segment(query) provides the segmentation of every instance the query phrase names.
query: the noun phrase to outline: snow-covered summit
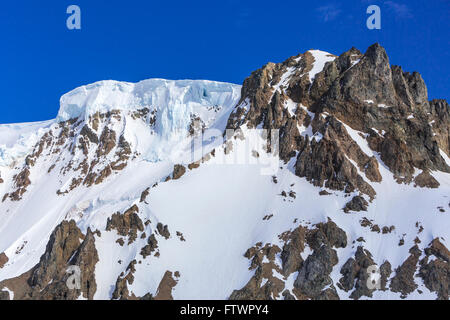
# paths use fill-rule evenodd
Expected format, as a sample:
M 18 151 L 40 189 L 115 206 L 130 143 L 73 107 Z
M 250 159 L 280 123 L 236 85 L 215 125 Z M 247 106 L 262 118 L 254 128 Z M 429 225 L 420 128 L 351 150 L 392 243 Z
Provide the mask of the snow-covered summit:
M 105 112 L 113 110 L 134 110 L 149 107 L 175 109 L 181 106 L 190 109 L 196 106 L 211 106 L 218 105 L 231 108 L 239 98 L 241 85 L 203 80 L 179 80 L 149 79 L 134 83 L 107 80 L 79 87 L 62 96 L 60 100 L 60 109 L 56 118 L 58 122 L 80 117 L 87 117 L 97 112 Z
M 0 125 L 0 166 L 7 166 L 31 152 L 35 144 L 47 131 L 54 124 L 77 118 L 88 124 L 90 115 L 116 110 L 123 112 L 124 116 L 134 111 L 148 109 L 155 116 L 153 127 L 148 126 L 138 127 L 131 121 L 125 121 L 115 129 L 121 131 L 125 130 L 127 137 L 132 141 L 134 145 L 138 145 L 145 158 L 154 159 L 164 158 L 186 138 L 193 118 L 200 120 L 205 127 L 220 130 L 224 129 L 229 114 L 240 99 L 241 86 L 229 83 L 201 80 L 179 80 L 149 79 L 134 83 L 106 80 L 79 87 L 63 95 L 60 100 L 60 108 L 56 119 L 43 122 L 26 124 Z

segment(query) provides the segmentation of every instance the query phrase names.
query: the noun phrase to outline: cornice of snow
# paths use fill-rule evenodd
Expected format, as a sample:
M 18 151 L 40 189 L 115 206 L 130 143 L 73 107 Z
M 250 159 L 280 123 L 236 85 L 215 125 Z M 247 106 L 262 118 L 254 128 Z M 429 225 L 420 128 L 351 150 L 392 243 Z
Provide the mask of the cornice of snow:
M 91 84 L 79 87 L 62 96 L 60 100 L 60 108 L 56 120 L 59 122 L 75 118 L 81 117 L 85 118 L 97 112 L 107 112 L 113 110 L 133 110 L 154 107 L 158 109 L 162 109 L 166 108 L 173 109 L 181 105 L 186 105 L 187 107 L 200 106 L 212 106 L 217 105 L 225 107 L 233 107 L 239 99 L 241 86 L 229 83 L 219 82 L 204 80 L 180 80 L 148 79 L 136 83 L 122 82 L 109 80 L 101 81 Z

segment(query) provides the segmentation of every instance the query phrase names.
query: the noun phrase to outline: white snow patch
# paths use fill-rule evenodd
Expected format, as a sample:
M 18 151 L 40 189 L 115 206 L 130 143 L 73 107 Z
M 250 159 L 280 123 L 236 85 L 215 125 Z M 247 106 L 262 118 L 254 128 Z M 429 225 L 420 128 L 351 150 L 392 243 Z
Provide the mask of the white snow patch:
M 318 50 L 309 50 L 308 52 L 312 54 L 315 60 L 313 64 L 313 66 L 310 72 L 309 73 L 309 79 L 312 84 L 314 80 L 316 75 L 323 70 L 324 67 L 327 62 L 334 61 L 337 57 L 327 52 L 322 51 Z

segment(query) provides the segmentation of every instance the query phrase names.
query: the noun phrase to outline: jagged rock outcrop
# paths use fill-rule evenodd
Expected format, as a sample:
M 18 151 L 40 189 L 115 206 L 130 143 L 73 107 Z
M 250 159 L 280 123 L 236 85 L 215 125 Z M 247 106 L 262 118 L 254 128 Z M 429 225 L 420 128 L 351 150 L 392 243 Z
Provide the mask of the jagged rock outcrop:
M 420 262 L 420 268 L 419 275 L 423 280 L 425 285 L 429 290 L 437 293 L 438 299 L 445 300 L 449 300 L 450 286 L 450 251 L 436 238 L 431 243 L 428 248 L 425 249 L 425 257 Z
M 390 287 L 393 292 L 400 292 L 403 299 L 409 294 L 415 290 L 416 290 L 418 286 L 414 279 L 417 269 L 417 265 L 422 252 L 416 245 L 409 250 L 410 255 L 395 271 L 395 276 L 391 280 Z
M 348 292 L 351 291 L 350 298 L 354 299 L 358 299 L 363 296 L 372 297 L 372 293 L 376 290 L 376 282 L 372 288 L 367 285 L 369 281 L 377 281 L 370 279 L 369 267 L 376 266 L 371 253 L 366 249 L 361 246 L 358 246 L 354 257 L 347 260 L 340 270 L 342 277 L 337 285 L 343 290 Z M 380 290 L 386 290 L 386 285 L 391 273 L 391 264 L 386 260 L 379 268 L 380 280 Z
M 281 273 L 281 269 L 275 262 L 276 255 L 282 251 L 278 246 L 267 244 L 263 247 L 260 242 L 253 247 L 247 250 L 244 256 L 251 261 L 250 270 L 255 270 L 255 274 L 242 289 L 233 291 L 229 298 L 231 300 L 271 300 L 277 298 L 279 298 L 284 288 L 284 282 L 273 274 L 273 270 Z
M 294 283 L 295 291 L 296 295 L 320 300 L 324 299 L 329 300 L 333 300 L 340 299 L 330 277 L 330 274 L 333 268 L 338 262 L 337 252 L 332 248 L 345 248 L 347 245 L 347 234 L 332 221 L 328 219 L 327 223 L 321 223 L 316 225 L 314 229 L 307 233 L 307 242 L 313 252 L 305 261 L 299 270 L 298 276 Z
M 450 120 L 450 107 L 446 100 L 440 99 L 435 99 L 429 102 L 429 108 L 428 113 L 430 121 L 429 123 L 431 126 L 433 131 L 436 135 L 434 137 L 438 144 L 440 149 L 443 150 L 450 158 L 450 128 L 449 124 Z
M 180 165 L 175 165 L 174 168 L 173 173 L 173 177 L 171 177 L 175 180 L 179 179 L 182 175 L 183 176 L 186 171 L 186 168 L 184 166 Z
M 73 220 L 69 221 L 64 221 L 56 227 L 51 235 L 45 251 L 37 265 L 29 271 L 16 278 L 5 280 L 0 283 L 1 288 L 6 287 L 14 292 L 14 299 L 52 300 L 56 299 L 61 300 L 74 300 L 80 297 L 87 299 L 93 299 L 96 289 L 95 270 L 95 266 L 98 261 L 98 255 L 95 246 L 95 240 L 94 235 L 90 229 L 83 235 Z M 70 266 L 76 266 L 80 270 L 79 279 L 79 287 L 69 288 L 67 282 L 72 274 L 68 271 Z
M 292 273 L 298 270 L 301 266 L 303 262 L 301 255 L 305 247 L 305 242 L 307 229 L 301 226 L 300 226 L 290 233 L 288 240 L 283 247 L 280 257 L 282 262 L 282 270 L 284 276 L 288 276 Z
M 123 214 L 117 213 L 114 214 L 107 220 L 106 229 L 108 231 L 115 229 L 120 236 L 128 237 L 128 245 L 136 240 L 138 231 L 143 232 L 144 230 L 144 226 L 141 220 L 138 215 L 139 209 L 137 205 L 133 205 L 132 207 L 126 210 Z
M 140 252 L 141 255 L 145 258 L 153 253 L 158 247 L 158 242 L 154 234 L 151 234 L 147 241 L 148 244 L 143 247 Z
M 411 178 L 415 168 L 426 170 L 439 170 L 449 173 L 449 169 L 440 155 L 438 144 L 429 125 L 430 119 L 426 112 L 430 108 L 427 98 L 427 91 L 423 80 L 417 72 L 411 74 L 403 72 L 400 67 L 390 66 L 386 52 L 380 45 L 376 44 L 369 48 L 359 62 L 335 80 L 325 95 L 316 104 L 317 110 L 329 112 L 355 129 L 370 134 L 371 129 L 376 128 L 380 133 L 383 129 L 386 133 L 383 140 L 375 143 L 376 137 L 372 138 L 370 145 L 372 149 L 380 153 L 381 158 L 395 175 Z
M 130 262 L 125 271 L 120 274 L 116 282 L 114 291 L 112 295 L 112 299 L 116 300 L 120 299 L 121 300 L 134 300 L 137 298 L 132 294 L 131 296 L 128 289 L 128 285 L 132 285 L 134 281 L 134 277 L 133 273 L 137 270 L 135 269 L 136 259 Z
M 9 259 L 3 251 L 1 254 L 0 252 L 0 268 L 4 268 L 3 267 L 9 260 Z
M 167 225 L 163 225 L 162 223 L 158 223 L 156 228 L 157 228 L 158 233 L 166 239 L 166 240 L 170 238 L 170 233 Z
M 280 129 L 280 158 L 286 161 L 297 155 L 296 174 L 317 186 L 349 192 L 357 190 L 373 199 L 376 193 L 367 181 L 378 182 L 382 179 L 376 158 L 363 152 L 342 123 L 361 133 L 360 140 L 365 140 L 374 153 L 379 153 L 381 159 L 397 177 L 399 183 L 411 183 L 416 168 L 422 170 L 423 174 L 417 177 L 415 182 L 418 187 L 435 187 L 440 184 L 428 173 L 432 169 L 450 173 L 450 168 L 441 156 L 439 148 L 448 154 L 449 136 L 449 106 L 444 100 L 428 101 L 426 85 L 418 72 L 407 73 L 397 66 L 391 66 L 385 50 L 378 44 L 374 44 L 362 55 L 355 47 L 337 57 L 331 58 L 311 81 L 308 74 L 316 62 L 310 51 L 277 64 L 270 63 L 255 72 L 243 82 L 241 101 L 229 118 L 228 127 L 237 129 L 245 123 L 249 128 Z M 296 109 L 290 110 L 288 104 L 294 105 Z
M 360 196 L 354 196 L 350 201 L 346 203 L 345 207 L 343 209 L 344 212 L 347 213 L 351 211 L 359 212 L 360 211 L 367 211 L 368 202 L 362 197 Z
M 178 281 L 177 278 L 181 277 L 180 276 L 179 272 L 172 273 L 171 271 L 166 271 L 159 285 L 158 286 L 157 291 L 153 299 L 156 300 L 173 300 L 172 292 L 173 288 L 177 285 Z
M 305 261 L 299 272 L 298 276 L 294 283 L 294 287 L 299 291 L 299 295 L 304 295 L 313 299 L 323 299 L 338 300 L 339 298 L 332 283 L 330 276 L 329 277 L 334 265 L 338 264 L 338 259 L 336 251 L 332 249 L 329 245 L 324 245 L 314 251 Z M 323 291 L 326 286 L 330 286 L 327 290 Z
M 254 247 L 248 249 L 244 256 L 251 261 L 250 270 L 255 270 L 254 276 L 250 280 L 242 289 L 233 291 L 229 298 L 233 300 L 244 300 L 251 299 L 264 300 L 281 298 L 288 299 L 319 299 L 334 300 L 339 298 L 330 278 L 330 274 L 334 265 L 338 262 L 337 253 L 333 248 L 343 248 L 347 246 L 347 237 L 345 232 L 329 219 L 326 223 L 319 223 L 312 229 L 300 226 L 292 231 L 287 231 L 278 237 L 285 243 L 282 250 L 277 245 L 257 243 Z M 293 272 L 298 272 L 294 284 L 293 295 L 289 290 L 285 290 L 285 281 Z M 307 245 L 314 251 L 304 261 L 301 255 Z M 281 267 L 277 262 L 277 256 L 281 261 Z M 282 279 L 277 274 L 283 275 Z

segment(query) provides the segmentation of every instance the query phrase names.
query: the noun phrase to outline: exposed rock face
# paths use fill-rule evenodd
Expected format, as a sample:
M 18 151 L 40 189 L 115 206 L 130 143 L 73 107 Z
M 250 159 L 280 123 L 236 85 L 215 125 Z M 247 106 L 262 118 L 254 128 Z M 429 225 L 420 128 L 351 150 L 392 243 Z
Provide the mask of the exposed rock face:
M 173 179 L 176 180 L 183 176 L 186 171 L 186 168 L 184 166 L 180 165 L 175 165 L 174 168 L 173 175 Z
M 449 300 L 450 284 L 450 252 L 436 237 L 425 251 L 426 256 L 420 261 L 420 266 L 421 264 L 419 275 L 423 278 L 425 286 L 431 291 L 433 291 L 437 293 L 439 299 L 444 300 Z
M 375 197 L 375 192 L 359 173 L 358 170 L 365 172 L 366 177 L 374 182 L 381 181 L 381 176 L 378 170 L 378 164 L 373 158 L 369 158 L 350 137 L 342 123 L 332 116 L 328 116 L 324 118 L 319 117 L 313 121 L 313 127 L 316 127 L 322 138 L 318 143 L 316 139 L 309 141 L 307 137 L 304 143 L 300 146 L 296 164 L 296 175 L 304 177 L 316 186 L 324 186 L 331 189 L 342 190 L 348 193 L 358 190 L 366 194 L 371 198 Z M 357 168 L 353 165 L 352 161 L 357 164 Z
M 172 291 L 172 289 L 176 286 L 177 282 L 178 281 L 173 278 L 174 274 L 170 271 L 166 271 L 158 287 L 157 292 L 154 298 L 154 300 L 173 300 Z M 177 271 L 176 274 L 178 274 Z
M 249 128 L 280 129 L 280 158 L 286 161 L 297 155 L 295 170 L 296 175 L 303 177 L 315 185 L 348 192 L 359 191 L 373 199 L 376 191 L 365 181 L 378 182 L 382 179 L 376 158 L 363 152 L 355 142 L 350 129 L 361 133 L 360 140 L 365 140 L 374 153 L 378 151 L 381 159 L 397 177 L 399 183 L 412 181 L 415 168 L 423 170 L 424 174 L 416 178 L 416 186 L 433 188 L 439 185 L 427 172 L 431 170 L 450 172 L 449 168 L 440 154 L 439 147 L 448 154 L 450 121 L 448 104 L 442 100 L 428 101 L 425 83 L 418 72 L 406 73 L 398 66 L 390 66 L 387 54 L 379 44 L 374 44 L 362 55 L 355 47 L 324 64 L 323 70 L 316 75 L 313 82 L 307 75 L 316 61 L 311 51 L 278 64 L 269 63 L 255 72 L 244 81 L 241 100 L 229 119 L 227 127 L 236 129 L 245 123 Z M 360 200 L 357 206 L 359 210 L 365 210 L 365 205 Z M 289 110 L 288 104 L 295 105 L 295 110 Z M 345 129 L 342 122 L 348 124 Z
M 43 135 L 33 148 L 33 152 L 26 157 L 23 166 L 17 168 L 17 172 L 13 177 L 11 191 L 3 196 L 3 202 L 8 198 L 12 201 L 20 201 L 31 184 L 32 171 L 38 162 L 48 164 L 48 173 L 52 172 L 56 166 L 61 168 L 59 173 L 63 176 L 67 174 L 74 173 L 71 183 L 63 186 L 57 191 L 57 195 L 64 195 L 82 185 L 89 187 L 100 184 L 113 173 L 124 169 L 128 164 L 133 153 L 129 144 L 123 135 L 118 135 L 111 127 L 123 126 L 125 122 L 125 115 L 116 110 L 105 113 L 97 113 L 90 116 L 87 122 L 75 118 L 67 121 L 61 122 Z M 70 159 L 60 156 L 61 150 L 69 150 L 71 155 Z
M 305 296 L 312 299 L 327 300 L 334 300 L 339 299 L 331 279 L 330 274 L 333 268 L 338 262 L 337 252 L 332 248 L 343 248 L 347 246 L 347 237 L 345 232 L 341 229 L 332 221 L 330 220 L 326 223 L 321 223 L 315 226 L 316 228 L 310 231 L 307 235 L 307 240 L 308 244 L 313 251 L 304 262 L 299 270 L 298 276 L 293 285 L 297 289 L 296 296 Z
M 158 223 L 157 225 L 157 229 L 158 233 L 166 239 L 169 239 L 170 237 L 170 233 L 167 225 L 163 225 L 162 223 Z
M 282 250 L 277 245 L 257 243 L 254 247 L 248 249 L 244 256 L 251 261 L 249 270 L 255 270 L 254 275 L 242 289 L 233 291 L 229 298 L 233 300 L 262 299 L 284 299 L 288 300 L 303 299 L 328 299 L 332 300 L 339 299 L 335 286 L 350 293 L 349 297 L 355 300 L 365 296 L 371 298 L 376 290 L 399 292 L 403 299 L 418 288 L 415 278 L 420 276 L 429 290 L 437 293 L 439 299 L 448 300 L 450 278 L 450 251 L 436 238 L 424 251 L 426 256 L 419 262 L 422 252 L 416 245 L 410 249 L 410 255 L 393 273 L 391 263 L 385 260 L 380 266 L 375 262 L 371 253 L 361 245 L 357 247 L 354 257 L 349 258 L 340 269 L 341 277 L 338 283 L 333 283 L 330 274 L 338 262 L 338 256 L 335 248 L 347 248 L 347 234 L 332 221 L 328 219 L 327 223 L 319 223 L 311 229 L 300 226 L 279 236 L 280 240 L 285 242 Z M 292 292 L 285 288 L 285 282 L 290 275 L 297 272 Z M 304 261 L 301 255 L 307 245 L 312 251 Z M 371 279 L 371 272 L 378 272 L 379 276 Z M 372 281 L 373 287 L 368 285 Z M 280 266 L 277 261 L 282 261 Z M 380 279 L 378 284 L 375 279 Z
M 367 284 L 370 276 L 368 268 L 371 266 L 376 265 L 372 258 L 372 254 L 361 246 L 359 246 L 355 254 L 355 258 L 350 258 L 343 266 L 340 271 L 343 276 L 339 281 L 338 285 L 342 290 L 349 291 L 353 290 L 350 296 L 353 299 L 358 299 L 362 296 L 372 297 L 372 294 L 375 289 L 370 289 Z M 386 262 L 382 264 L 379 271 L 381 275 L 381 290 L 386 290 L 386 283 L 391 273 L 390 263 L 386 261 Z
M 344 210 L 345 213 L 347 213 L 351 211 L 367 211 L 368 202 L 362 197 L 360 196 L 355 196 L 348 202 L 346 204 L 343 210 Z
M 423 172 L 416 176 L 414 180 L 416 186 L 422 187 L 423 188 L 427 187 L 428 188 L 438 188 L 440 184 L 439 183 L 428 171 L 423 171 Z
M 409 74 L 402 71 L 400 67 L 390 67 L 386 51 L 380 46 L 376 44 L 369 48 L 360 62 L 340 76 L 334 81 L 329 90 L 316 105 L 319 110 L 328 111 L 340 119 L 344 119 L 354 129 L 370 134 L 370 129 L 375 127 L 378 131 L 386 130 L 383 141 L 375 142 L 376 138 L 371 139 L 373 143 L 369 145 L 376 151 L 380 152 L 381 158 L 394 174 L 404 177 L 410 177 L 414 172 L 414 168 L 436 170 L 449 172 L 449 168 L 445 163 L 439 153 L 438 143 L 434 137 L 429 123 L 432 119 L 426 113 L 430 108 L 427 98 L 427 91 L 421 76 L 417 73 Z M 409 114 L 413 114 L 413 118 L 408 118 Z M 374 103 L 365 102 L 370 100 Z
M 10 296 L 9 292 L 5 291 L 0 291 L 0 301 L 5 300 L 9 300 L 11 299 Z
M 314 299 L 320 299 L 324 288 L 329 285 L 333 293 L 331 296 L 333 300 L 338 298 L 337 294 L 329 276 L 332 270 L 333 266 L 337 264 L 338 260 L 336 251 L 332 249 L 329 245 L 324 245 L 313 252 L 313 254 L 308 257 L 300 270 L 297 278 L 294 284 L 295 288 L 297 288 L 301 294 Z
M 13 178 L 15 185 L 16 190 L 9 195 L 10 199 L 14 201 L 18 201 L 22 199 L 22 195 L 26 192 L 27 188 L 31 183 L 31 182 L 30 178 L 29 180 L 30 172 L 29 168 L 25 167 L 21 172 L 13 177 Z
M 330 277 L 333 266 L 338 262 L 337 254 L 333 247 L 342 248 L 347 246 L 347 237 L 344 231 L 338 227 L 333 221 L 329 220 L 325 223 L 319 223 L 312 229 L 300 226 L 293 230 L 284 233 L 278 237 L 285 243 L 282 250 L 276 245 L 258 243 L 247 251 L 244 256 L 251 261 L 250 270 L 255 270 L 254 276 L 250 280 L 242 289 L 233 291 L 230 297 L 231 300 L 262 299 L 274 299 L 284 297 L 284 299 L 323 299 L 332 300 L 339 299 Z M 293 294 L 285 289 L 285 280 L 294 272 L 298 273 L 294 283 Z M 314 251 L 304 261 L 301 255 L 307 245 Z M 281 266 L 276 263 L 278 255 L 281 261 Z M 284 276 L 281 280 L 276 274 L 280 274 Z
M 247 250 L 244 256 L 248 259 L 251 259 L 251 263 L 250 270 L 255 270 L 255 274 L 246 285 L 243 289 L 233 291 L 229 298 L 231 300 L 271 300 L 280 296 L 281 293 L 284 288 L 284 282 L 273 275 L 273 269 L 280 273 L 281 273 L 281 269 L 275 262 L 276 255 L 281 252 L 279 246 L 267 244 L 263 247 L 260 242 L 253 247 Z M 262 282 L 267 279 L 264 283 Z
M 152 234 L 148 239 L 148 244 L 142 248 L 140 254 L 145 258 L 148 256 L 158 248 L 158 242 L 154 234 Z
M 113 214 L 107 221 L 106 231 L 109 231 L 113 229 L 117 230 L 118 234 L 122 236 L 128 236 L 128 244 L 134 242 L 137 237 L 137 231 L 144 232 L 144 226 L 142 221 L 137 214 L 139 212 L 139 208 L 134 204 L 132 207 L 126 210 L 123 214 L 117 213 Z
M 0 253 L 0 268 L 4 268 L 3 267 L 9 260 L 9 259 L 6 255 L 5 253 Z
M 429 116 L 431 120 L 430 123 L 432 127 L 433 132 L 436 133 L 435 138 L 438 144 L 440 149 L 443 150 L 450 158 L 450 128 L 449 124 L 450 120 L 450 107 L 447 101 L 440 99 L 436 99 L 429 102 Z
M 31 270 L 16 278 L 10 279 L 0 282 L 0 287 L 6 287 L 14 292 L 14 299 L 32 299 L 45 300 L 50 299 L 73 300 L 81 296 L 86 299 L 93 299 L 96 290 L 95 271 L 95 266 L 98 261 L 98 255 L 95 246 L 95 239 L 93 234 L 89 228 L 87 234 L 83 235 L 72 219 L 70 222 L 64 221 L 58 225 L 51 235 L 45 252 L 42 256 L 39 263 Z M 80 285 L 79 289 L 69 289 L 66 282 L 71 275 L 68 271 L 69 266 L 77 266 L 80 271 Z
M 141 194 L 140 201 L 141 203 L 146 201 L 146 197 L 147 198 L 149 194 L 150 188 L 148 188 L 144 190 Z
M 317 224 L 313 230 L 308 233 L 307 238 L 308 243 L 313 250 L 319 249 L 323 245 L 327 245 L 331 247 L 341 248 L 345 248 L 347 245 L 347 237 L 346 233 L 335 224 L 332 220 L 328 219 L 327 223 L 321 223 Z
M 303 262 L 301 255 L 305 247 L 305 242 L 307 229 L 300 226 L 297 228 L 290 234 L 289 239 L 283 247 L 281 254 L 282 267 L 283 275 L 288 276 L 292 273 L 298 270 L 301 266 Z
M 404 298 L 416 289 L 417 285 L 414 279 L 414 276 L 416 272 L 420 256 L 422 253 L 416 244 L 415 246 L 410 249 L 410 256 L 406 259 L 404 263 L 395 270 L 395 275 L 391 281 L 390 287 L 393 292 L 400 292 L 402 297 Z
M 129 293 L 128 285 L 132 285 L 135 279 L 134 274 L 136 270 L 135 266 L 137 262 L 134 260 L 130 262 L 124 273 L 123 271 L 117 280 L 114 291 L 112 295 L 112 300 L 173 300 L 172 292 L 173 288 L 177 285 L 178 279 L 180 276 L 179 271 L 174 274 L 170 271 L 166 271 L 163 277 L 160 282 L 155 295 L 148 293 L 142 297 L 138 297 L 133 293 Z
M 134 277 L 133 273 L 137 270 L 135 268 L 136 260 L 132 260 L 126 269 L 125 274 L 123 273 L 118 277 L 113 294 L 112 295 L 112 299 L 116 300 L 120 299 L 121 300 L 135 300 L 136 298 L 133 294 L 130 296 L 128 288 L 128 284 L 132 285 L 134 281 Z

